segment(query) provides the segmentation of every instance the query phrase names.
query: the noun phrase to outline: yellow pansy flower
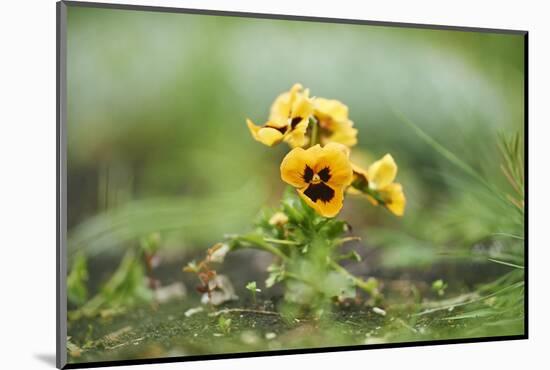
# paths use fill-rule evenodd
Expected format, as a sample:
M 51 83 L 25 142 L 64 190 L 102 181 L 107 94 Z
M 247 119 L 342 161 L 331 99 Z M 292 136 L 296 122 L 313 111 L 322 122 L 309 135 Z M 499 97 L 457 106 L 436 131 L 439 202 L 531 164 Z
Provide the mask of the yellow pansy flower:
M 280 166 L 282 180 L 295 187 L 303 200 L 319 214 L 325 217 L 335 217 L 342 208 L 345 188 L 350 185 L 353 178 L 353 174 L 351 164 L 348 158 L 348 150 L 343 144 L 331 143 L 323 147 L 318 144 L 307 149 L 295 148 L 286 155 Z
M 320 141 L 322 144 L 326 144 L 330 142 L 335 142 L 340 143 L 349 147 L 356 145 L 357 141 L 357 129 L 353 128 L 353 123 L 348 116 L 348 107 L 339 101 L 337 100 L 321 98 L 313 98 L 314 116 L 317 120 L 320 128 Z
M 281 94 L 277 97 L 271 107 L 269 119 L 264 125 L 260 126 L 256 125 L 249 119 L 247 119 L 247 125 L 254 139 L 268 146 L 272 146 L 284 141 L 293 147 L 300 147 L 306 144 L 306 139 L 305 135 L 308 127 L 309 120 L 313 112 L 313 106 L 310 98 L 308 89 L 304 89 L 301 84 L 295 84 L 289 91 Z
M 405 210 L 406 200 L 403 190 L 402 185 L 398 183 L 394 183 L 398 168 L 393 158 L 390 154 L 386 154 L 383 158 L 373 163 L 366 171 L 358 166 L 352 164 L 353 172 L 353 179 L 352 184 L 348 191 L 351 193 L 360 193 L 365 195 L 370 202 L 374 205 L 382 204 L 393 213 L 398 216 L 402 216 Z

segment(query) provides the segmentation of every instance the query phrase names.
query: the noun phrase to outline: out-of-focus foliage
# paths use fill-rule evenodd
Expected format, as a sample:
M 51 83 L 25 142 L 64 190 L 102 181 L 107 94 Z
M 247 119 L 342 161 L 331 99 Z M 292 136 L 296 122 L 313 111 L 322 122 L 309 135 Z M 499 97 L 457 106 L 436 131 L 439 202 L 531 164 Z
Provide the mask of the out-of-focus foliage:
M 400 165 L 400 177 L 407 191 L 408 213 L 399 226 L 413 224 L 428 235 L 446 233 L 447 227 L 414 224 L 420 212 L 430 216 L 444 212 L 445 207 L 483 207 L 468 199 L 470 193 L 456 188 L 454 179 L 464 175 L 425 145 L 394 113 L 396 109 L 469 164 L 497 182 L 502 177 L 498 174 L 496 130 L 521 130 L 523 119 L 523 41 L 519 35 L 399 28 L 115 10 L 70 7 L 68 21 L 68 167 L 70 245 L 80 245 L 93 233 L 102 237 L 88 244 L 111 249 L 154 231 L 177 228 L 178 232 L 163 247 L 203 248 L 227 232 L 245 230 L 252 215 L 265 203 L 275 205 L 282 191 L 277 165 L 284 149 L 265 151 L 247 135 L 244 118 L 264 121 L 273 96 L 299 81 L 320 95 L 348 103 L 351 117 L 360 133 L 357 150 L 367 163 L 390 151 Z M 357 229 L 373 225 L 398 226 L 383 210 L 349 204 L 342 215 Z M 465 218 L 460 221 L 471 224 L 465 244 L 489 231 L 477 228 L 475 219 Z M 214 202 L 226 196 L 230 204 Z M 163 213 L 167 204 L 173 214 Z M 238 191 L 248 185 L 248 191 Z
M 109 316 L 115 313 L 120 313 L 137 304 L 151 302 L 153 298 L 153 292 L 144 283 L 146 276 L 142 255 L 131 250 L 124 255 L 117 269 L 107 282 L 102 286 L 99 293 L 89 300 L 77 310 L 69 312 L 69 318 L 74 320 L 86 316 L 92 317 L 100 314 L 103 316 Z
M 87 300 L 88 296 L 88 290 L 86 284 L 88 280 L 88 273 L 87 260 L 84 254 L 78 254 L 75 258 L 70 272 L 67 278 L 67 297 L 70 302 L 75 305 L 81 305 Z

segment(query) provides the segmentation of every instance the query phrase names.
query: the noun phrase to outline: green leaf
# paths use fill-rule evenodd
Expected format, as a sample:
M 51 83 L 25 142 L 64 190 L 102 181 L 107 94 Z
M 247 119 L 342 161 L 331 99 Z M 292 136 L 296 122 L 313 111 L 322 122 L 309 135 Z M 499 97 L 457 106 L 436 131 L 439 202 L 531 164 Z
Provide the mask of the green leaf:
M 256 292 L 261 292 L 261 290 L 257 288 L 257 284 L 256 281 L 252 281 L 252 282 L 247 283 L 245 287 L 246 287 L 246 289 L 250 291 L 255 293 Z
M 351 298 L 355 298 L 356 292 L 354 282 L 350 279 L 337 272 L 331 271 L 324 280 L 321 286 L 323 290 L 322 291 L 326 296 L 330 297 Z
M 266 269 L 269 273 L 269 275 L 265 282 L 267 288 L 269 288 L 276 284 L 276 283 L 281 282 L 284 278 L 284 272 L 285 274 L 284 266 L 273 264 Z
M 72 266 L 71 271 L 67 278 L 67 297 L 70 302 L 78 306 L 80 306 L 85 303 L 88 297 L 88 292 L 86 284 L 88 277 L 87 261 L 86 257 L 83 253 L 79 253 L 75 258 Z

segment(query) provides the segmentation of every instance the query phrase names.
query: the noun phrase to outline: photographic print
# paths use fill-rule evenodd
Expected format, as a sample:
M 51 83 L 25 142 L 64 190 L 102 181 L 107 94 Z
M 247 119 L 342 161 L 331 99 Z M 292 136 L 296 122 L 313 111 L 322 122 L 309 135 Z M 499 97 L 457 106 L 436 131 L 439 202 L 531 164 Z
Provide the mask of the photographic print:
M 68 367 L 358 349 L 526 338 L 526 47 L 527 32 L 414 25 L 65 2 L 58 4 L 59 40 L 59 143 L 60 169 L 59 365 Z

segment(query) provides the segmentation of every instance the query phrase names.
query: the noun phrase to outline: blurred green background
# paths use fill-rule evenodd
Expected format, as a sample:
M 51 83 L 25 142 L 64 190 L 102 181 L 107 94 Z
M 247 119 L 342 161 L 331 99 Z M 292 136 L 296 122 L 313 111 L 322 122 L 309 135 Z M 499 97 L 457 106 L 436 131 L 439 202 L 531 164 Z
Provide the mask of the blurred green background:
M 428 146 L 398 116 L 407 118 L 493 182 L 504 184 L 497 147 L 497 132 L 523 132 L 524 86 L 523 37 L 519 35 L 355 25 L 70 7 L 68 13 L 68 196 L 69 255 L 82 248 L 90 254 L 120 253 L 122 246 L 135 244 L 140 237 L 156 231 L 163 232 L 163 247 L 176 253 L 205 248 L 222 238 L 224 234 L 249 230 L 251 221 L 263 205 L 276 206 L 284 188 L 277 169 L 288 147 L 268 148 L 254 141 L 246 128 L 245 117 L 263 123 L 274 98 L 297 81 L 310 88 L 312 95 L 337 99 L 349 106 L 350 116 L 359 132 L 359 142 L 353 154 L 366 164 L 390 152 L 400 167 L 397 180 L 403 184 L 408 202 L 404 218 L 396 218 L 383 209 L 348 196 L 342 215 L 363 238 L 371 230 L 374 245 L 406 246 L 408 250 L 388 249 L 386 263 L 392 265 L 429 262 L 435 248 L 468 249 L 488 234 L 504 230 L 508 221 L 494 218 L 499 206 L 481 202 L 472 195 L 480 191 L 463 173 Z M 388 230 L 405 234 L 405 238 L 386 237 Z M 479 221 L 486 216 L 490 222 Z

